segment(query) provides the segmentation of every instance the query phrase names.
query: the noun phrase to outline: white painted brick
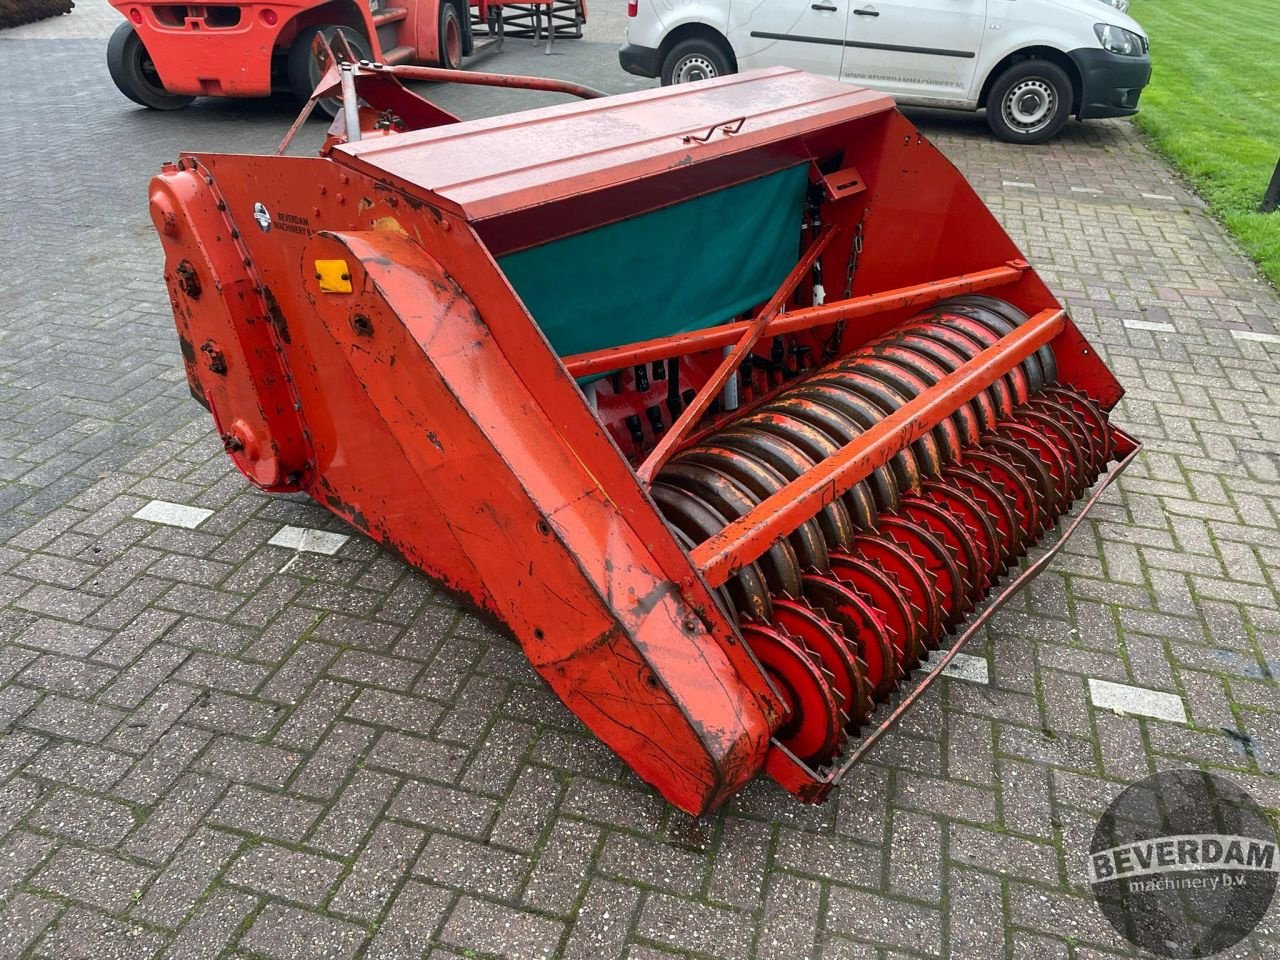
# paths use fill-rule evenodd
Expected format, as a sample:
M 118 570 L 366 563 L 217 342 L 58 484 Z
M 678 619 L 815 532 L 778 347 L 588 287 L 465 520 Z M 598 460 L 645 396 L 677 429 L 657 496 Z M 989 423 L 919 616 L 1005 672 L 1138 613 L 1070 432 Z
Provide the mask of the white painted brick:
M 1095 188 L 1072 186 L 1070 191 L 1077 193 L 1083 193 L 1093 195 L 1100 195 L 1103 191 Z
M 194 529 L 212 515 L 213 511 L 187 505 L 158 500 L 152 500 L 133 515 L 135 518 L 165 525 Z
M 1273 334 L 1262 333 L 1245 330 L 1233 329 L 1231 332 L 1234 337 L 1239 340 L 1264 343 L 1280 343 L 1280 336 Z
M 1003 186 L 1013 188 L 1032 189 L 1036 189 L 1036 185 L 1034 183 L 1013 181 L 1002 181 Z
M 283 526 L 268 542 L 269 544 L 299 551 L 323 554 L 333 556 L 350 538 L 346 535 L 308 528 L 300 528 L 292 526 Z
M 1171 195 L 1147 193 L 1143 192 L 1141 196 L 1148 199 L 1167 201 L 1173 201 L 1177 198 Z
M 959 652 L 943 670 L 943 675 L 954 678 L 984 685 L 989 683 L 989 665 L 986 658 L 965 654 Z M 925 660 L 923 665 L 926 670 L 931 670 L 942 657 L 943 652 L 936 650 L 931 652 Z
M 1147 321 L 1134 318 L 1127 318 L 1122 322 L 1126 328 L 1137 330 L 1161 332 L 1176 333 L 1176 328 L 1171 324 L 1163 322 L 1151 321 Z
M 1150 717 L 1185 724 L 1187 720 L 1185 706 L 1181 698 L 1170 693 L 1090 678 L 1088 682 L 1092 702 L 1094 706 L 1126 715 Z

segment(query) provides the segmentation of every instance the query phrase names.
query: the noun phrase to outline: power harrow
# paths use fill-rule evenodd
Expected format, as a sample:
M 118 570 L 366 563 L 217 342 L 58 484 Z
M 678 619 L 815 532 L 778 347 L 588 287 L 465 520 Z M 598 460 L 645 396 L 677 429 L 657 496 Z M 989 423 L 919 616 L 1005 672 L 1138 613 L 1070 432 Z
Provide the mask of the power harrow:
M 73 0 L 0 0 L 0 30 L 61 15 L 71 13 L 75 5 Z
M 609 98 L 557 81 L 447 73 L 448 79 L 573 92 L 585 101 L 463 123 L 400 86 L 424 69 L 365 64 L 318 50 L 329 71 L 314 97 L 344 97 L 320 157 L 185 154 L 151 182 L 151 212 L 166 252 L 166 276 L 192 393 L 210 409 L 226 450 L 243 474 L 267 492 L 302 491 L 503 621 L 557 696 L 601 739 L 673 804 L 695 815 L 716 807 L 763 769 L 803 801 L 820 802 L 1011 592 L 1039 570 L 1140 446 L 1107 419 L 1123 390 L 961 175 L 882 95 L 782 68 Z M 1074 518 L 1033 563 L 1020 560 L 1070 512 Z

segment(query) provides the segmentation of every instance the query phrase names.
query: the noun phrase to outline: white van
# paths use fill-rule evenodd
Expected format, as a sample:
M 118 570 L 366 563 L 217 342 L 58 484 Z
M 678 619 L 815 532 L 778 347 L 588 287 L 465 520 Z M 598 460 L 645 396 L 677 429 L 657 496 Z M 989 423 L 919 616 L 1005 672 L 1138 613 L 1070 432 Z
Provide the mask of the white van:
M 660 78 L 664 85 L 702 79 L 765 66 L 790 66 L 890 93 L 902 104 L 973 110 L 986 107 L 989 126 L 998 137 L 1016 143 L 1039 143 L 1054 136 L 1071 115 L 1084 119 L 1131 115 L 1137 111 L 1139 97 L 1150 76 L 1149 42 L 1142 28 L 1124 12 L 1128 0 L 1123 0 L 977 0 L 628 0 L 627 41 L 618 54 L 622 67 L 634 75 Z

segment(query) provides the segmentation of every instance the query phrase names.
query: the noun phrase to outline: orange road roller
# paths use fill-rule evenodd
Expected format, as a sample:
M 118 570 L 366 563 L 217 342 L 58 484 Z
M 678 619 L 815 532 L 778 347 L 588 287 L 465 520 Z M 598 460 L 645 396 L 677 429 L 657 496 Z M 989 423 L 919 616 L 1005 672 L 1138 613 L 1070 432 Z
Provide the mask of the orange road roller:
M 881 94 L 782 68 L 612 97 L 554 81 L 448 73 L 450 80 L 563 90 L 584 100 L 464 123 L 400 85 L 431 70 L 337 60 L 313 97 L 341 95 L 344 103 L 319 157 L 184 154 L 150 183 L 150 211 L 166 252 L 165 274 L 191 391 L 210 412 L 227 453 L 248 480 L 269 493 L 301 491 L 503 622 L 564 705 L 669 802 L 695 816 L 717 807 L 763 770 L 802 801 L 821 802 L 1008 595 L 1039 570 L 1140 446 L 1107 419 L 1123 389 L 958 171 Z

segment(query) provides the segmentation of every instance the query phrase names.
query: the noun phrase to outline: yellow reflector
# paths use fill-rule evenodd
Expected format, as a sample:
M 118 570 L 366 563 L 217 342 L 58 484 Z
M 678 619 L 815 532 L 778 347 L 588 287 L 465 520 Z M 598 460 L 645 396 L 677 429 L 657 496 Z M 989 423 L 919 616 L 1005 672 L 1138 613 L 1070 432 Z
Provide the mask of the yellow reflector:
M 331 293 L 352 293 L 352 285 L 348 266 L 346 260 L 323 260 L 319 259 L 314 261 L 315 267 L 315 276 L 319 283 L 320 292 Z

